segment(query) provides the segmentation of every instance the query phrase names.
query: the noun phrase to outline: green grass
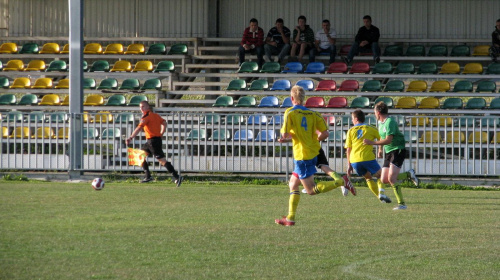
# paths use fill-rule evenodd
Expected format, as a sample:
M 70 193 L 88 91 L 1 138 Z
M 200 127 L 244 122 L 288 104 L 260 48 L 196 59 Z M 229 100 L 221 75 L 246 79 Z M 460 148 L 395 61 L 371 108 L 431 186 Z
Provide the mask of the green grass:
M 288 206 L 288 191 L 286 185 L 252 185 L 200 183 L 187 183 L 176 189 L 172 183 L 162 182 L 147 185 L 127 182 L 107 183 L 103 191 L 93 191 L 89 183 L 68 183 L 1 180 L 0 188 L 0 279 L 498 279 L 500 258 L 500 192 L 422 189 L 403 189 L 409 208 L 407 211 L 393 212 L 394 204 L 382 204 L 364 187 L 358 188 L 358 196 L 342 197 L 339 190 L 313 197 L 302 195 L 297 215 L 297 224 L 293 227 L 284 227 L 274 224 L 274 219 L 286 214 Z M 393 190 L 386 190 L 388 194 L 394 199 Z

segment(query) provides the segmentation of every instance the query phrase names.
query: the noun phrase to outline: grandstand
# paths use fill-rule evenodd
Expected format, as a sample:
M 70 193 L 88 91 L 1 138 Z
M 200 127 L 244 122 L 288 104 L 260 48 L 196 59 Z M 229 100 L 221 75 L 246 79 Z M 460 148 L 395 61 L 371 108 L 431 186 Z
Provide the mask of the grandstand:
M 418 25 L 402 13 L 396 19 L 415 26 L 411 31 L 404 25 L 397 26 L 383 21 L 384 13 L 399 12 L 394 8 L 370 7 L 374 25 L 382 30 L 380 63 L 375 64 L 369 55 L 356 56 L 350 66 L 342 62 L 342 52 L 352 41 L 355 31 L 345 25 L 361 26 L 364 13 L 335 11 L 330 19 L 338 34 L 337 45 L 339 52 L 335 63 L 328 65 L 328 56 L 317 56 L 317 63 L 309 63 L 306 55 L 304 63 L 266 63 L 260 70 L 256 65 L 256 56 L 246 55 L 247 62 L 240 66 L 234 59 L 246 20 L 237 23 L 229 22 L 242 13 L 236 6 L 247 2 L 230 0 L 220 4 L 219 11 L 203 10 L 207 1 L 192 1 L 192 21 L 186 20 L 187 11 L 174 12 L 167 9 L 166 2 L 186 6 L 182 1 L 151 1 L 137 12 L 132 9 L 134 1 L 108 4 L 96 14 L 88 12 L 98 2 L 86 0 L 85 12 L 86 30 L 84 44 L 83 113 L 78 116 L 82 120 L 83 156 L 82 171 L 107 170 L 142 170 L 128 165 L 124 140 L 137 124 L 139 116 L 137 105 L 140 100 L 149 100 L 169 124 L 164 148 L 183 171 L 286 173 L 292 169 L 291 145 L 276 142 L 291 85 L 300 84 L 308 90 L 308 105 L 324 115 L 330 129 L 330 137 L 322 145 L 333 169 L 343 170 L 346 164 L 343 141 L 350 124 L 349 114 L 355 108 L 361 108 L 368 113 L 367 120 L 375 125 L 372 112 L 373 105 L 380 99 L 392 104 L 390 113 L 397 117 L 406 136 L 409 153 L 404 168 L 412 166 L 421 175 L 449 175 L 494 176 L 500 173 L 500 63 L 493 63 L 484 49 L 490 42 L 490 28 L 498 17 L 490 12 L 493 8 L 474 4 L 470 1 L 457 1 L 456 11 L 467 8 L 472 15 L 481 15 L 482 26 L 465 17 L 464 23 L 482 27 L 472 35 L 461 29 L 446 25 L 430 29 L 429 25 L 444 22 L 433 17 L 438 14 L 451 18 L 449 6 L 431 1 L 422 1 L 435 12 L 423 11 L 430 20 L 424 24 Z M 41 5 L 39 11 L 50 9 L 37 1 L 14 1 L 6 11 L 9 15 L 8 33 L 3 33 L 0 24 L 0 104 L 2 140 L 0 168 L 24 170 L 68 170 L 70 118 L 76 117 L 69 113 L 69 44 L 65 19 L 55 17 L 53 22 L 64 26 L 61 32 L 56 28 L 48 32 L 20 24 L 24 20 L 37 21 L 38 17 L 15 13 L 25 5 Z M 119 18 L 124 24 L 123 34 L 91 25 L 96 16 L 105 18 L 104 24 L 112 25 L 110 16 L 119 5 L 130 17 Z M 150 11 L 160 6 L 171 14 L 173 19 L 161 19 L 173 24 L 174 32 L 163 27 L 148 26 L 148 21 L 139 16 L 149 13 L 151 20 L 161 22 L 159 16 Z M 307 14 L 313 29 L 318 29 L 324 14 L 318 9 Z M 265 31 L 271 27 L 276 15 L 269 13 L 257 17 Z M 67 14 L 67 1 L 53 0 L 51 8 Z M 298 14 L 282 15 L 290 28 Z M 334 8 L 328 1 L 314 1 L 313 6 Z M 412 1 L 401 1 L 401 10 L 412 8 Z M 247 3 L 243 10 L 251 14 L 258 9 Z M 145 140 L 138 136 L 132 144 L 139 148 Z M 137 20 L 139 28 L 126 23 L 131 16 Z M 349 1 L 336 1 L 337 7 L 348 5 Z M 160 168 L 155 161 L 152 171 Z M 287 5 L 304 5 L 291 1 Z

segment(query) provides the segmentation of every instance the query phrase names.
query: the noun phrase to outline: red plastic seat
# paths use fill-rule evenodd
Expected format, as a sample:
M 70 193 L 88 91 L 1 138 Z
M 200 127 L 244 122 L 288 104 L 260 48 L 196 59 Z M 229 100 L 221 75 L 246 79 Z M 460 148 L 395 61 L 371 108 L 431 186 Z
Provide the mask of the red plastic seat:
M 341 49 L 340 47 L 339 55 L 342 56 L 346 56 L 348 53 L 351 47 L 351 45 L 342 45 Z
M 315 90 L 316 91 L 336 91 L 336 82 L 333 80 L 323 80 L 319 82 Z
M 335 62 L 330 64 L 327 70 L 327 73 L 347 73 L 348 69 L 347 64 L 344 62 Z
M 368 63 L 366 62 L 356 62 L 355 64 L 354 62 L 351 68 L 350 73 L 363 73 L 368 74 L 370 71 L 370 67 Z
M 329 101 L 326 107 L 331 108 L 343 108 L 347 107 L 347 99 L 344 97 L 336 96 L 338 97 L 332 97 Z
M 335 116 L 325 116 L 323 117 L 326 123 L 330 126 L 334 126 L 336 123 L 336 121 Z
M 339 88 L 339 91 L 355 91 L 359 90 L 359 82 L 356 80 L 344 80 Z
M 320 108 L 325 107 L 325 101 L 323 97 L 310 97 L 306 100 L 305 107 L 310 108 Z

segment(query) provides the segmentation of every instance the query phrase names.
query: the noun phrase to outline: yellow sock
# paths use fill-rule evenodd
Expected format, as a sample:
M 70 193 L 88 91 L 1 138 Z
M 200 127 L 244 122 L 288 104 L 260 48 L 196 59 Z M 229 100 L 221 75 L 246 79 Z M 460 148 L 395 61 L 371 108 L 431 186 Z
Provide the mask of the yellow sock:
M 289 202 L 289 212 L 287 218 L 289 221 L 293 221 L 295 220 L 296 210 L 298 206 L 300 199 L 300 192 L 298 191 L 293 191 L 290 193 Z
M 334 179 L 334 180 L 338 186 L 342 186 L 344 183 L 342 176 L 339 176 L 341 175 L 337 173 L 332 171 L 333 172 L 328 173 L 329 176 Z
M 399 173 L 397 177 L 397 180 L 405 180 L 409 178 L 409 176 L 408 172 L 402 172 L 404 173 Z
M 377 198 L 379 197 L 379 190 L 377 184 L 374 180 L 370 179 L 366 179 L 366 184 L 367 182 L 368 187 Z
M 327 182 L 321 182 L 317 183 L 313 190 L 316 194 L 323 193 L 330 191 L 338 187 L 339 187 L 338 182 L 336 181 L 329 181 Z
M 394 185 L 396 186 L 393 186 L 393 189 L 398 202 L 398 204 L 404 205 L 405 204 L 402 193 L 401 188 L 402 187 L 398 185 Z
M 382 183 L 381 179 L 378 179 L 377 182 L 378 187 L 379 191 L 379 194 L 384 194 L 385 188 L 387 188 L 390 186 L 387 184 Z

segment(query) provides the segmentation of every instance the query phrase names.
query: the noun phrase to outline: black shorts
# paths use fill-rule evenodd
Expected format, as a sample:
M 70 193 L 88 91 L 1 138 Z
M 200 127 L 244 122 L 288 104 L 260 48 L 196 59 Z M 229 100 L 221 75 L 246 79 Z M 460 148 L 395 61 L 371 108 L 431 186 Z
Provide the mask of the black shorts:
M 162 141 L 161 137 L 155 137 L 148 139 L 142 148 L 142 150 L 143 150 L 149 154 L 147 155 L 152 155 L 157 159 L 165 158 L 165 154 L 162 149 Z
M 396 167 L 401 168 L 406 157 L 406 150 L 404 149 L 397 149 L 399 150 L 394 150 L 388 153 L 386 153 L 385 158 L 383 165 L 384 168 L 389 168 L 391 163 L 395 165 Z
M 320 147 L 319 153 L 317 157 L 317 160 L 316 167 L 320 169 L 322 165 L 326 165 L 328 166 L 329 164 L 323 149 L 321 148 Z

